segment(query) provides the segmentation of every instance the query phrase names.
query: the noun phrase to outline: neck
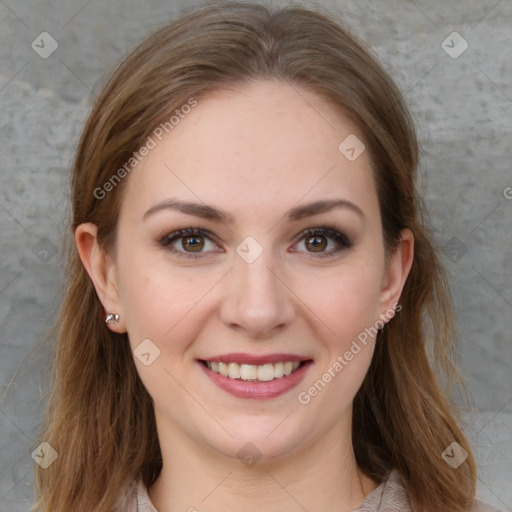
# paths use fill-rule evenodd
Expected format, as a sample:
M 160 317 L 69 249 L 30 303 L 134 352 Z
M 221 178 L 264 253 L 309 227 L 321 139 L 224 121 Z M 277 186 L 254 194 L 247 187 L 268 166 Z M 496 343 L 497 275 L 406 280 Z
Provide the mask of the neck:
M 357 466 L 351 442 L 351 431 L 338 425 L 316 442 L 299 450 L 295 449 L 286 454 L 270 458 L 262 458 L 249 468 L 236 458 L 231 458 L 197 444 L 190 438 L 175 432 L 170 435 L 160 436 L 163 459 L 163 468 L 157 480 L 148 491 L 149 497 L 159 512 L 169 512 L 179 510 L 194 512 L 207 509 L 211 512 L 217 512 L 234 509 L 238 507 L 248 512 L 264 510 L 268 512 L 281 512 L 285 510 L 321 510 L 325 512 L 349 512 L 361 506 L 367 495 L 379 485 L 362 473 Z

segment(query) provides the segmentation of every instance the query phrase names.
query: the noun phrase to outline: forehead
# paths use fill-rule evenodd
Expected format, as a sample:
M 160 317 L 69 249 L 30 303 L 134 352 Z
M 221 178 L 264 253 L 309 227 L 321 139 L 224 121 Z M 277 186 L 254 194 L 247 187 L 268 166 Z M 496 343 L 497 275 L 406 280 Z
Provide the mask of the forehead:
M 319 198 L 351 196 L 349 200 L 370 203 L 377 200 L 368 153 L 364 151 L 357 159 L 350 161 L 340 149 L 340 143 L 350 137 L 364 138 L 355 125 L 341 115 L 339 111 L 312 92 L 281 82 L 261 81 L 235 89 L 218 91 L 197 99 L 197 103 L 162 140 L 155 139 L 156 145 L 132 172 L 125 192 L 133 212 L 144 209 L 171 196 L 214 204 L 229 210 L 235 215 L 249 214 L 250 208 L 259 209 L 260 213 L 270 205 L 287 209 L 303 197 L 308 200 Z

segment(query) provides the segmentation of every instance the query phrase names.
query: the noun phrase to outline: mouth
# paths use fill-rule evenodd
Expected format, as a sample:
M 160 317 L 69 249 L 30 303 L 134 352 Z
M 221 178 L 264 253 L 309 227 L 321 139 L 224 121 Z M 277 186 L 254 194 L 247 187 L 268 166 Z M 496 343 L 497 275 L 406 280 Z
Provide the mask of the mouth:
M 272 363 L 267 363 L 258 365 L 250 364 L 240 364 L 235 362 L 219 361 L 214 361 L 200 360 L 200 362 L 210 370 L 215 373 L 231 379 L 253 382 L 267 382 L 289 376 L 294 373 L 300 368 L 306 364 L 312 362 L 311 360 L 297 361 L 287 361 Z
M 197 361 L 200 367 L 211 382 L 221 390 L 237 398 L 259 400 L 266 400 L 275 398 L 291 390 L 299 385 L 305 377 L 309 369 L 313 364 L 313 359 L 302 359 L 297 356 L 287 356 L 279 357 L 275 355 L 269 358 L 261 357 L 249 357 L 236 354 L 231 357 L 222 356 L 218 358 Z M 275 360 L 270 363 L 269 359 Z

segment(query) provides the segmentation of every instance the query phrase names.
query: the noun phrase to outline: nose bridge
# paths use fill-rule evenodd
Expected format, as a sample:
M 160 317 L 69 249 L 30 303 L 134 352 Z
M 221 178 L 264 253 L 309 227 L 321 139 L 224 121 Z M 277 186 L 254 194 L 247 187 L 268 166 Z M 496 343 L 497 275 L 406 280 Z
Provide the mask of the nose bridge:
M 291 295 L 286 287 L 275 274 L 279 275 L 279 266 L 275 261 L 271 250 L 258 249 L 250 239 L 245 246 L 243 242 L 237 249 L 233 270 L 230 274 L 230 284 L 223 299 L 221 314 L 223 321 L 229 325 L 244 329 L 253 335 L 264 335 L 290 322 L 293 317 L 295 309 Z

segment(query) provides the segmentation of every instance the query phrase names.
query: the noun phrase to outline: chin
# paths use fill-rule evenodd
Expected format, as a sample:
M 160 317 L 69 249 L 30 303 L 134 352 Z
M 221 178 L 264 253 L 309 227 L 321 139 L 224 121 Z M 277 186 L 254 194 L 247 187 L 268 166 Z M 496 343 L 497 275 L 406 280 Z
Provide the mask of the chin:
M 302 444 L 306 444 L 308 440 L 304 434 L 310 430 L 302 423 L 298 424 L 290 417 L 286 418 L 287 413 L 276 417 L 272 416 L 262 421 L 257 421 L 254 417 L 238 419 L 236 426 L 231 427 L 230 432 L 233 438 L 225 436 L 221 439 L 211 440 L 213 442 L 217 441 L 215 448 L 229 457 L 235 457 L 242 460 L 244 457 L 261 458 L 261 462 L 278 459 L 287 455 Z

